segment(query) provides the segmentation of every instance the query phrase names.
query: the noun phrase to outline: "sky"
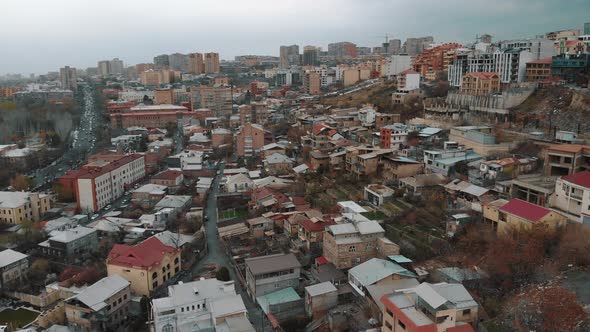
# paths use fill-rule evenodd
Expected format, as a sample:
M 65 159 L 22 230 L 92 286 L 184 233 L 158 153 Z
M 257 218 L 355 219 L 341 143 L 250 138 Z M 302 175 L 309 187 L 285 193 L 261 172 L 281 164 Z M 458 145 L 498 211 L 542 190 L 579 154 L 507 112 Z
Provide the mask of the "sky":
M 361 46 L 377 46 L 383 42 L 385 35 L 403 40 L 408 37 L 433 36 L 436 42 L 473 42 L 476 34 L 490 33 L 495 40 L 530 37 L 555 30 L 575 28 L 581 29 L 584 22 L 590 21 L 590 0 L 346 0 L 62 0 L 9 0 L 3 1 L 0 13 L 0 73 L 42 74 L 67 65 L 80 68 L 94 67 L 98 61 L 118 57 L 128 65 L 144 62 L 152 62 L 153 56 L 160 54 L 199 52 L 219 52 L 222 59 L 232 60 L 234 56 L 249 54 L 278 56 L 280 45 L 299 44 L 301 51 L 304 45 L 327 46 L 329 42 L 349 41 Z

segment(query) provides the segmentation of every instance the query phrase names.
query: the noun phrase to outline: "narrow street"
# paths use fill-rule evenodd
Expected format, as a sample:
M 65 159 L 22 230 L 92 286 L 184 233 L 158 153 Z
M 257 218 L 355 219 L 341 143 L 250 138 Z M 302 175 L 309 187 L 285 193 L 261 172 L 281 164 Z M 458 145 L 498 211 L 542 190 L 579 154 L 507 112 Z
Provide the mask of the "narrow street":
M 220 243 L 218 235 L 217 222 L 218 217 L 217 208 L 217 194 L 219 190 L 219 183 L 222 175 L 217 175 L 214 180 L 212 186 L 211 191 L 208 196 L 205 211 L 208 220 L 204 223 L 207 242 L 208 251 L 206 256 L 201 259 L 192 269 L 192 275 L 196 276 L 203 272 L 206 264 L 216 264 L 220 266 L 226 266 L 229 270 L 231 279 L 235 281 L 236 289 L 237 293 L 241 295 L 248 311 L 248 315 L 250 320 L 257 331 L 271 331 L 270 324 L 264 317 L 262 311 L 257 304 L 253 302 L 235 275 L 235 271 L 229 258 Z M 220 174 L 223 174 L 225 164 L 223 162 L 219 167 Z

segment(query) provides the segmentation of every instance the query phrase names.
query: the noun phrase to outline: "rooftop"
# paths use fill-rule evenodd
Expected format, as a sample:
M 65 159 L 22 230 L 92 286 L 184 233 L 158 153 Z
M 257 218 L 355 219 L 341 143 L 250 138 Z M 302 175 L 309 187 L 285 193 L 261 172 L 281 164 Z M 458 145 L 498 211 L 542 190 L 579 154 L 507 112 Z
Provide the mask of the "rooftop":
M 30 202 L 30 197 L 35 193 L 27 192 L 18 192 L 4 191 L 0 191 L 0 208 L 4 208 L 6 209 L 19 207 L 25 204 Z M 39 198 L 48 196 L 43 194 L 39 194 Z
M 584 172 L 580 172 L 562 177 L 563 180 L 572 183 L 586 188 L 590 188 L 590 171 L 582 171 Z
M 362 286 L 366 286 L 371 285 L 379 281 L 392 275 L 401 275 L 410 278 L 416 278 L 416 275 L 399 265 L 391 261 L 377 258 L 373 258 L 352 268 L 348 271 L 349 275 L 360 282 Z
M 185 108 L 187 107 L 168 104 L 162 104 L 158 105 L 140 105 L 133 107 L 129 109 L 133 112 L 137 112 L 154 111 L 171 110 L 186 111 L 189 109 Z
M 500 210 L 517 216 L 532 222 L 536 222 L 538 221 L 548 214 L 552 212 L 551 210 L 545 208 L 535 204 L 515 198 L 504 205 L 500 207 Z
M 96 231 L 94 229 L 81 226 L 78 226 L 73 228 L 62 231 L 54 231 L 50 233 L 49 240 L 57 242 L 68 243 L 88 235 Z
M 289 269 L 302 267 L 300 263 L 297 259 L 294 254 L 274 254 L 276 255 L 271 255 L 249 258 L 245 259 L 245 263 L 246 265 L 254 275 L 286 270 Z
M 305 287 L 305 291 L 311 296 L 315 296 L 337 291 L 337 289 L 332 283 L 332 282 L 327 281 L 325 282 L 324 282 L 309 286 Z
M 288 287 L 262 296 L 257 297 L 257 301 L 264 312 L 268 314 L 271 305 L 275 305 L 285 303 L 296 301 L 302 299 L 292 287 Z
M 98 281 L 81 292 L 75 297 L 76 299 L 84 304 L 89 308 L 96 312 L 104 308 L 108 305 L 106 301 L 112 296 L 130 285 L 129 281 L 116 274 L 104 278 Z
M 125 244 L 115 244 L 108 256 L 107 260 L 107 264 L 111 264 L 123 266 L 136 267 L 150 267 L 159 264 L 164 256 L 177 251 L 175 248 L 164 244 L 162 241 L 155 237 L 151 237 L 134 246 L 130 246 Z
M 3 250 L 5 251 L 0 252 L 0 267 L 4 267 L 19 261 L 28 257 L 28 255 L 9 249 Z

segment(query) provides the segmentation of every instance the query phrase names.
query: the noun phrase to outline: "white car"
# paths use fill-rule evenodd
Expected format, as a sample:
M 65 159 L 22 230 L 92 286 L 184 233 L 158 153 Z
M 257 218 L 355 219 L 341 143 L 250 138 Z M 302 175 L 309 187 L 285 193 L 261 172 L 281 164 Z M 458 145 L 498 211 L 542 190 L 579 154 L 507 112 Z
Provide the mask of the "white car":
M 91 220 L 94 220 L 98 218 L 100 216 L 98 214 L 94 214 L 91 218 Z

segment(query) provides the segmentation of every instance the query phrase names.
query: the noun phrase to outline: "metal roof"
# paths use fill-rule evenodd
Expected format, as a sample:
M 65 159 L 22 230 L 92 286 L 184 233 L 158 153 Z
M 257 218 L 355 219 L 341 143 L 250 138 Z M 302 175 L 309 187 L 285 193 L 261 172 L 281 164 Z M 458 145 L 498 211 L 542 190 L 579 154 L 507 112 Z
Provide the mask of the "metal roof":
M 337 289 L 330 281 L 326 281 L 321 283 L 305 287 L 305 291 L 311 296 L 315 296 L 337 291 Z
M 271 255 L 249 258 L 245 259 L 245 263 L 246 265 L 254 275 L 273 272 L 280 271 L 293 268 L 297 268 L 302 267 L 300 263 L 297 259 L 294 254 L 274 254 L 276 255 Z
M 371 285 L 394 274 L 401 275 L 412 278 L 416 278 L 415 274 L 395 263 L 390 261 L 377 258 L 373 258 L 350 269 L 348 273 L 361 283 L 364 286 Z

